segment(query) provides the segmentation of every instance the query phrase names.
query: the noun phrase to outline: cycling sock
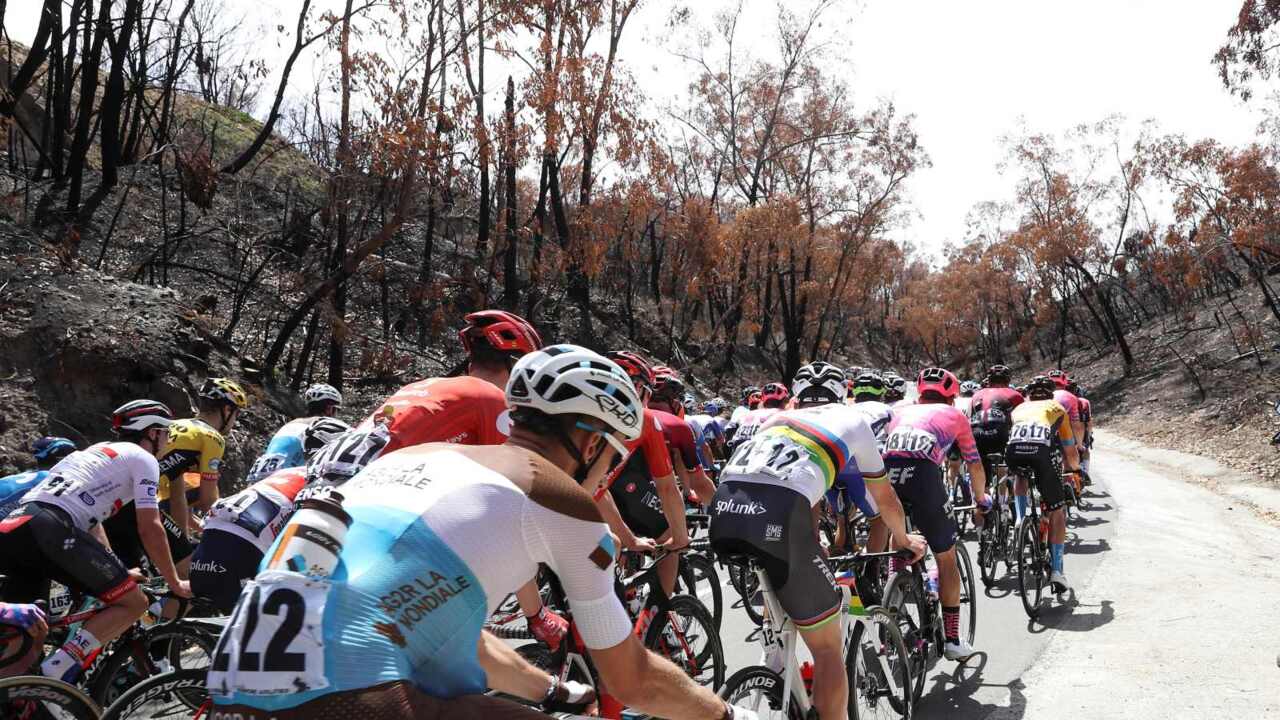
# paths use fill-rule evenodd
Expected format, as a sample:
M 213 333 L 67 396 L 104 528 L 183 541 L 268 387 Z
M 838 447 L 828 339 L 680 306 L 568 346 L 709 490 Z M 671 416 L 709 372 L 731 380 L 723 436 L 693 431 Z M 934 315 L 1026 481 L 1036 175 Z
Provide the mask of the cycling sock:
M 101 642 L 82 626 L 63 646 L 41 664 L 41 674 L 45 676 L 60 679 L 66 682 L 73 682 L 78 678 L 81 668 L 90 654 L 101 647 Z
M 1053 571 L 1060 573 L 1063 572 L 1064 554 L 1064 543 L 1050 543 L 1050 552 Z
M 946 640 L 949 642 L 958 642 L 959 638 L 960 608 L 957 606 L 943 606 L 942 610 Z
M 1016 509 L 1016 520 L 1021 521 L 1026 514 L 1028 507 L 1028 499 L 1026 495 L 1017 495 L 1015 499 Z

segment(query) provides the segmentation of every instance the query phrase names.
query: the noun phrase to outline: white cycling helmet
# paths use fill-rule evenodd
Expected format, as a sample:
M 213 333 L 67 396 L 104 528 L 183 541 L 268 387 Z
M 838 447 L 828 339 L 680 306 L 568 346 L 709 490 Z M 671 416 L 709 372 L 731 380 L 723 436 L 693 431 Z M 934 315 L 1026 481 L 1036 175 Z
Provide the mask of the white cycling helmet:
M 513 366 L 506 388 L 506 400 L 514 408 L 528 407 L 550 415 L 577 414 L 599 420 L 613 432 L 602 434 L 623 455 L 627 450 L 614 434 L 632 442 L 640 437 L 643 425 L 644 407 L 629 376 L 614 362 L 597 353 L 579 346 L 563 344 L 548 347 L 524 355 Z
M 341 393 L 333 386 L 323 383 L 316 383 L 307 388 L 303 396 L 306 403 L 308 404 L 320 402 L 331 402 L 340 407 L 343 401 Z
M 793 380 L 792 395 L 804 403 L 819 402 L 832 403 L 839 402 L 846 394 L 846 374 L 835 365 L 821 361 L 816 361 L 799 368 Z

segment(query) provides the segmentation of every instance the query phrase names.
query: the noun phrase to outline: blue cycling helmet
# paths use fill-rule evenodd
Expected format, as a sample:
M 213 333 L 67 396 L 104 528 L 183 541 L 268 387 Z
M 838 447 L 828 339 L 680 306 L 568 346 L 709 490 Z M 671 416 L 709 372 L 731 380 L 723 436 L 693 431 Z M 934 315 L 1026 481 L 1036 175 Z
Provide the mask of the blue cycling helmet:
M 33 443 L 32 448 L 33 455 L 38 462 L 44 462 L 50 460 L 59 460 L 77 450 L 76 445 L 68 438 L 47 436 L 41 438 Z
M 723 408 L 723 405 L 717 400 L 713 399 L 705 402 L 703 407 L 704 413 L 713 417 L 719 415 Z

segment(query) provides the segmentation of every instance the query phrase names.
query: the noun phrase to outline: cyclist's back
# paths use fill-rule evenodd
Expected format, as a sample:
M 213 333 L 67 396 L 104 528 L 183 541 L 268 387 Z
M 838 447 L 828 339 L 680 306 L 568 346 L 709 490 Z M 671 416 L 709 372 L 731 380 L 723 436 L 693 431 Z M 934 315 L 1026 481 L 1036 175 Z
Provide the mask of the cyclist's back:
M 389 415 L 390 444 L 382 452 L 389 453 L 400 448 L 430 442 L 447 442 L 468 445 L 490 445 L 504 442 L 509 424 L 503 391 L 492 383 L 471 375 L 447 378 L 431 378 L 406 385 L 381 404 L 361 427 L 369 427 L 378 415 Z
M 0 478 L 0 518 L 7 516 L 9 512 L 18 506 L 26 493 L 41 483 L 49 474 L 47 470 L 32 470 Z
M 281 469 L 297 467 L 305 464 L 306 459 L 304 445 L 306 430 L 313 418 L 305 417 L 291 420 L 283 425 L 270 439 L 264 451 L 253 463 L 246 477 L 246 483 L 253 484 Z
M 535 574 L 540 562 L 557 571 L 576 613 L 605 621 L 580 626 L 589 647 L 611 647 L 630 634 L 630 621 L 613 594 L 613 543 L 589 495 L 560 470 L 533 453 L 510 447 L 472 447 L 429 444 L 381 456 L 342 489 L 351 523 L 332 582 L 302 581 L 296 588 L 307 616 L 320 624 L 297 671 L 277 673 L 251 672 L 239 667 L 233 651 L 228 670 L 211 672 L 209 685 L 219 706 L 257 718 L 266 710 L 275 718 L 336 717 L 339 711 L 378 715 L 377 708 L 407 714 L 436 698 L 452 698 L 485 690 L 485 674 L 477 662 L 476 647 L 484 621 L 498 601 Z M 261 587 L 291 587 L 265 570 L 256 581 Z M 244 625 L 238 622 L 227 629 L 232 638 Z M 245 594 L 241 606 L 259 596 Z M 589 556 L 593 561 L 584 568 L 580 559 Z

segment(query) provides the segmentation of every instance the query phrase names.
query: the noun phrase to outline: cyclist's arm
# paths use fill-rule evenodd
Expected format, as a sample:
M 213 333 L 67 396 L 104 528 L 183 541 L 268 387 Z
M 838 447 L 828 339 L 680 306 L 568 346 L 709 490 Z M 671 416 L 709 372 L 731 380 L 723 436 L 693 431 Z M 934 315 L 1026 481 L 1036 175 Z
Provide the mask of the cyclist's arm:
M 219 482 L 220 473 L 215 471 L 210 473 L 201 473 L 198 499 L 193 508 L 204 513 L 220 498 Z
M 1076 423 L 1060 422 L 1058 426 L 1057 437 L 1062 447 L 1067 469 L 1080 469 L 1080 455 L 1077 443 L 1079 436 L 1074 433 Z
M 139 537 L 152 564 L 171 587 L 177 587 L 180 580 L 171 556 L 166 533 L 163 526 L 158 508 L 136 508 Z
M 889 482 L 887 476 L 874 479 L 864 479 L 867 491 L 875 502 L 881 518 L 889 529 L 895 548 L 904 548 L 909 546 L 905 522 L 905 514 L 897 493 Z
M 721 718 L 725 713 L 725 705 L 711 690 L 696 683 L 669 661 L 645 650 L 639 638 L 629 634 L 620 644 L 606 649 L 593 649 L 589 652 L 608 692 L 625 705 L 651 715 L 660 717 Z
M 174 480 L 168 480 L 162 477 L 160 481 L 169 484 L 169 507 L 170 515 L 184 535 L 189 533 L 191 522 L 191 515 L 186 490 L 186 485 L 184 476 L 180 475 Z
M 671 542 L 676 547 L 682 547 L 688 544 L 689 540 L 687 530 L 684 500 L 673 471 L 663 476 L 654 478 L 655 487 L 661 503 L 663 513 L 667 520 L 671 533 Z

